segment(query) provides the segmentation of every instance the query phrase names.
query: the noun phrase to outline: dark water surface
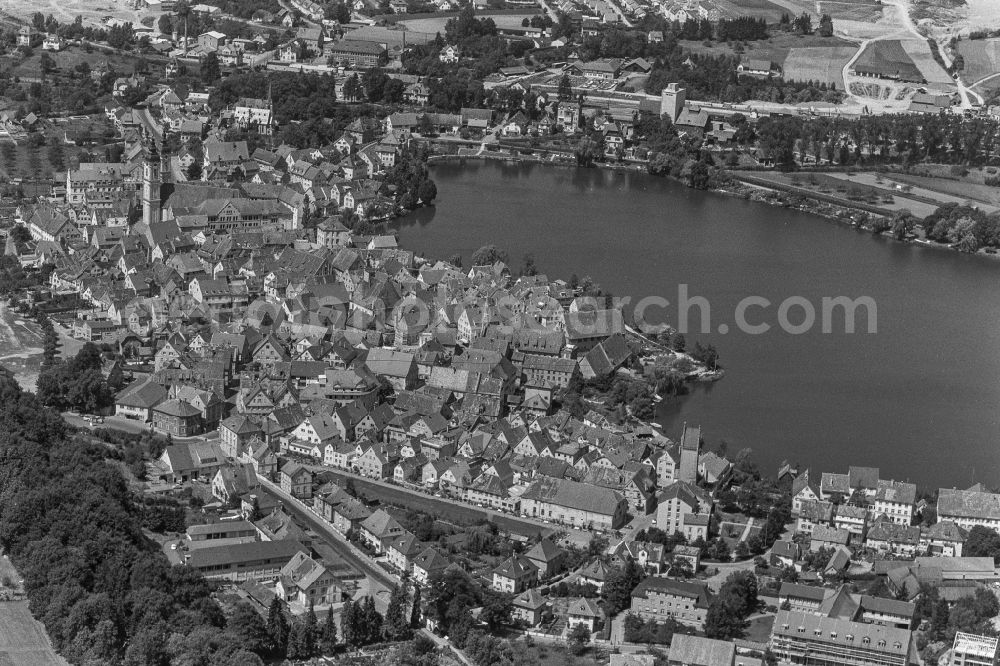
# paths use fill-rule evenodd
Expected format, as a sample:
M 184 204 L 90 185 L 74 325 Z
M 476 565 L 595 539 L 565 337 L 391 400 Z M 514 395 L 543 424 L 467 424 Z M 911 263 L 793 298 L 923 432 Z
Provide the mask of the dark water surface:
M 976 481 L 1000 483 L 1000 262 L 889 241 L 807 214 L 698 191 L 642 174 L 473 162 L 435 166 L 433 172 L 439 191 L 438 204 L 399 221 L 400 244 L 434 259 L 461 253 L 467 261 L 475 249 L 490 242 L 509 251 L 512 265 L 519 268 L 526 253 L 532 253 L 540 270 L 553 278 L 588 275 L 617 296 L 662 296 L 676 304 L 679 284 L 687 284 L 690 296 L 704 296 L 711 306 L 711 335 L 701 334 L 697 307 L 689 311 L 698 330 L 687 336 L 689 347 L 697 340 L 715 343 L 728 374 L 723 380 L 661 407 L 659 421 L 676 437 L 683 422 L 700 423 L 709 445 L 725 439 L 731 452 L 749 446 L 766 472 L 787 458 L 820 471 L 845 471 L 849 464 L 881 467 L 883 476 L 930 486 L 966 486 Z M 859 317 L 855 335 L 844 334 L 843 315 L 833 314 L 834 334 L 821 333 L 822 298 L 871 296 L 877 304 L 877 334 L 868 334 L 864 315 Z M 778 305 L 790 297 L 805 297 L 815 308 L 818 323 L 808 333 L 793 335 L 779 330 Z M 772 306 L 748 310 L 747 320 L 772 324 L 771 331 L 757 336 L 736 331 L 734 311 L 746 296 L 763 296 Z M 788 318 L 794 325 L 802 321 L 802 308 L 792 308 Z M 677 306 L 658 318 L 677 325 Z M 720 323 L 729 326 L 728 334 L 718 333 Z

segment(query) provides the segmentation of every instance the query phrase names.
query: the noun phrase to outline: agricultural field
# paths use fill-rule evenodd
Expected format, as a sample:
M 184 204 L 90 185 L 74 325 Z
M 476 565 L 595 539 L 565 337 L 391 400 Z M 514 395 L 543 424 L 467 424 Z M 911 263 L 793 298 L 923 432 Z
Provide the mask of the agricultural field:
M 788 8 L 766 0 L 715 0 L 715 4 L 723 15 L 744 16 L 751 16 L 757 18 L 763 18 L 769 23 L 778 23 L 783 14 L 793 14 Z
M 404 26 L 411 31 L 435 34 L 439 32 L 443 35 L 445 31 L 445 25 L 449 19 L 455 16 L 454 12 L 443 15 L 430 15 L 426 17 L 400 20 L 395 23 Z M 503 28 L 521 27 L 523 19 L 540 14 L 540 12 L 536 12 L 512 14 L 492 15 L 482 11 L 478 16 L 491 18 L 498 27 Z
M 1000 37 L 980 40 L 963 40 L 958 43 L 958 50 L 964 59 L 964 68 L 962 72 L 963 79 L 970 85 L 986 77 L 1000 73 Z
M 783 66 L 783 72 L 785 80 L 808 81 L 814 81 L 836 85 L 838 89 L 844 90 L 843 69 L 857 51 L 855 46 L 830 46 L 828 47 L 794 48 L 789 51 Z
M 744 53 L 737 53 L 732 49 L 735 43 L 715 42 L 710 46 L 696 41 L 682 41 L 684 48 L 698 54 L 738 56 L 744 59 L 757 59 L 768 60 L 787 70 L 786 62 L 793 51 L 798 52 L 795 63 L 818 62 L 822 56 L 810 52 L 832 49 L 850 49 L 852 56 L 858 47 L 836 37 L 822 37 L 818 35 L 803 36 L 790 33 L 778 33 L 765 40 L 745 43 Z M 800 76 L 789 76 L 785 78 L 799 80 Z M 838 80 L 838 86 L 842 86 L 842 81 Z
M 934 58 L 926 41 L 914 39 L 901 40 L 901 44 L 904 50 L 922 74 L 928 83 L 950 87 L 954 86 L 954 81 L 948 73 Z
M 31 616 L 27 602 L 0 602 L 0 663 L 21 666 L 65 666 L 66 662 L 57 655 L 50 645 L 43 626 Z
M 869 2 L 832 2 L 820 1 L 819 5 L 821 13 L 829 14 L 834 21 L 842 20 L 862 22 L 875 22 L 881 19 L 883 14 L 881 5 L 877 5 Z

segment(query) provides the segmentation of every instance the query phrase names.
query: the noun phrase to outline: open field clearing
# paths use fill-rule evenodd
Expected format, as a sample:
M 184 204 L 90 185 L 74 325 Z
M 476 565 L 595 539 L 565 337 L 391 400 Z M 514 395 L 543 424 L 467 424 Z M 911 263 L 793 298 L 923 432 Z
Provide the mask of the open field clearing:
M 66 662 L 57 656 L 48 641 L 43 626 L 32 617 L 28 608 L 27 602 L 0 602 L 0 663 L 21 666 L 65 666 Z
M 980 40 L 964 40 L 958 43 L 958 50 L 964 59 L 964 68 L 962 72 L 963 80 L 970 84 L 992 75 L 1000 72 L 1000 37 Z
M 35 12 L 40 12 L 47 16 L 51 14 L 59 23 L 72 23 L 77 15 L 82 16 L 85 25 L 103 25 L 103 19 L 108 16 L 138 25 L 144 17 L 158 17 L 159 12 L 132 9 L 125 0 L 33 0 L 26 2 L 19 0 L 0 0 L 0 13 L 28 21 Z
M 838 89 L 844 90 L 843 69 L 857 50 L 855 46 L 833 46 L 829 47 L 794 48 L 790 50 L 784 62 L 783 71 L 785 80 L 808 81 L 814 81 L 836 85 Z
M 974 203 L 982 202 L 996 206 L 1000 206 L 1000 188 L 967 179 L 957 180 L 910 174 L 899 174 L 893 173 L 885 176 L 899 182 L 954 196 L 963 200 L 970 200 Z

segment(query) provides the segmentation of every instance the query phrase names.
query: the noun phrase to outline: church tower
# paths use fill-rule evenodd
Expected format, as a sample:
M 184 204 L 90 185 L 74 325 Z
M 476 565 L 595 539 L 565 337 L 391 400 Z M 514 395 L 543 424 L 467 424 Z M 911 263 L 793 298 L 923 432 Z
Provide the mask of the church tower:
M 161 219 L 161 203 L 160 199 L 161 179 L 161 163 L 159 153 L 152 137 L 145 137 L 143 141 L 143 168 L 142 193 L 143 221 L 147 226 L 159 223 Z

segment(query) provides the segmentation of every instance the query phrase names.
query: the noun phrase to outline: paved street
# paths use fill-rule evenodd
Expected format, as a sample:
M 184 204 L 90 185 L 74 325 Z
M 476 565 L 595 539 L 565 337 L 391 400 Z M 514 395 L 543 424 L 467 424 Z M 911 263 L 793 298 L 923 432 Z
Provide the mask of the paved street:
M 62 417 L 66 422 L 75 427 L 85 429 L 106 428 L 134 434 L 140 434 L 150 431 L 149 424 L 116 416 L 104 416 L 104 423 L 94 423 L 86 421 L 81 414 L 74 412 L 63 412 Z M 218 440 L 219 436 L 218 430 L 214 430 L 204 434 L 190 437 L 171 437 L 174 442 L 201 441 L 209 441 Z M 164 433 L 154 430 L 154 434 L 166 435 Z

